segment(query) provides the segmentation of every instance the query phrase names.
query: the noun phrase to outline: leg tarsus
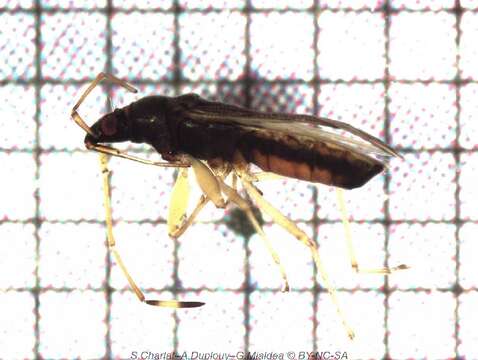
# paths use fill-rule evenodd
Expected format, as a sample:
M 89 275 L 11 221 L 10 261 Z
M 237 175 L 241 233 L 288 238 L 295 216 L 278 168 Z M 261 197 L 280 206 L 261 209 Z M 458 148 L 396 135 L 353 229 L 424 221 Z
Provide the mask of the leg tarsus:
M 177 238 L 183 234 L 192 224 L 197 216 L 204 207 L 209 201 L 209 199 L 206 195 L 202 195 L 197 204 L 195 208 L 189 217 L 178 227 L 173 231 L 169 233 L 169 236 L 173 238 Z
M 344 196 L 344 192 L 341 188 L 336 188 L 337 202 L 340 212 L 345 234 L 345 238 L 350 259 L 352 269 L 357 273 L 375 274 L 379 274 L 388 275 L 396 271 L 408 269 L 409 268 L 407 265 L 403 264 L 394 267 L 372 268 L 368 269 L 359 267 L 357 259 L 355 250 L 353 244 L 351 232 L 350 225 L 346 208 Z

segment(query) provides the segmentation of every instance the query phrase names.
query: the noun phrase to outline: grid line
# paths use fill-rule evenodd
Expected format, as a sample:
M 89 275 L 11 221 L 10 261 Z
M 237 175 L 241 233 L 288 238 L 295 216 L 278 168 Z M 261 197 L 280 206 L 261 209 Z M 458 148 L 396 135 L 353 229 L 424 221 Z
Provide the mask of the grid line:
M 35 117 L 35 145 L 34 149 L 35 169 L 35 177 L 37 180 L 40 176 L 40 156 L 41 152 L 40 143 L 40 116 L 41 108 L 40 103 L 41 80 L 42 76 L 41 55 L 41 27 L 40 23 L 41 15 L 41 9 L 39 5 L 40 1 L 36 0 L 35 23 L 35 30 L 36 34 L 35 39 L 35 66 L 36 70 L 35 89 L 35 98 L 36 102 Z M 35 339 L 34 349 L 33 349 L 35 358 L 40 358 L 39 352 L 40 346 L 40 310 L 39 312 L 40 302 L 39 293 L 41 288 L 40 285 L 39 268 L 40 260 L 40 237 L 39 233 L 40 221 L 40 189 L 37 187 L 34 194 L 35 200 L 35 216 L 34 220 L 35 230 L 34 234 L 36 243 L 35 250 L 35 285 L 33 292 L 35 303 L 34 313 L 35 315 L 35 323 L 34 327 Z
M 390 143 L 390 97 L 389 93 L 390 83 L 390 74 L 389 70 L 390 66 L 390 16 L 391 16 L 389 0 L 386 0 L 384 9 L 385 21 L 385 73 L 384 82 L 385 92 L 384 96 L 385 102 L 384 113 L 385 111 L 384 138 L 386 143 Z M 390 256 L 389 249 L 390 235 L 389 231 L 390 227 L 390 205 L 389 200 L 387 197 L 384 202 L 385 234 L 385 242 L 384 246 L 385 250 L 385 267 L 389 267 L 389 260 Z M 388 323 L 389 317 L 389 300 L 390 290 L 388 277 L 385 277 L 384 282 L 384 289 L 385 297 L 384 301 L 385 305 L 384 318 L 384 325 L 385 329 L 389 329 Z M 389 332 L 385 330 L 384 341 L 386 351 L 384 355 L 384 359 L 390 359 L 389 348 Z M 388 195 L 390 192 L 390 180 L 389 173 L 385 172 L 384 191 Z
M 459 334 L 459 296 L 462 292 L 459 282 L 460 246 L 460 240 L 459 233 L 461 216 L 460 215 L 460 173 L 459 169 L 460 159 L 460 151 L 455 146 L 454 151 L 454 158 L 457 165 L 455 171 L 456 186 L 455 197 L 455 240 L 456 246 L 455 259 L 456 257 L 455 276 L 456 280 L 453 291 L 455 295 L 456 306 L 455 309 L 455 334 Z M 460 123 L 461 105 L 460 96 L 461 82 L 460 55 L 458 49 L 460 49 L 461 30 L 461 19 L 463 12 L 460 1 L 459 0 L 455 0 L 455 4 L 456 24 L 457 28 L 456 39 L 457 50 L 456 55 L 456 75 L 455 79 L 456 107 L 456 114 L 455 118 L 456 126 L 456 134 L 455 143 L 460 145 Z M 459 355 L 459 341 L 458 336 L 455 336 L 455 353 Z

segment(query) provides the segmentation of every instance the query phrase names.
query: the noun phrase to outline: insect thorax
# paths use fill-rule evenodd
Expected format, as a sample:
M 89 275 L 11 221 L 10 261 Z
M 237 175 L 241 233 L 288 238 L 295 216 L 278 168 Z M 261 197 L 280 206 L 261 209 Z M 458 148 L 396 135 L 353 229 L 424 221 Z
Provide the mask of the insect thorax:
M 171 152 L 173 146 L 172 145 L 170 130 L 167 121 L 168 114 L 167 97 L 159 96 L 148 96 L 137 101 L 131 104 L 127 107 L 127 115 L 131 125 L 130 141 L 138 143 L 145 143 L 149 144 L 162 154 Z

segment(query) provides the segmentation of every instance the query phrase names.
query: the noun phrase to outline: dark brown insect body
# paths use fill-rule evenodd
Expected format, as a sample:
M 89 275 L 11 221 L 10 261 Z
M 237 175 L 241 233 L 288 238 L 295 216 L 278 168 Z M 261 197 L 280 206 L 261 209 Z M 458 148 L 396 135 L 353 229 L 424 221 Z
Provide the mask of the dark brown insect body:
M 231 162 L 239 154 L 248 162 L 256 165 L 265 171 L 301 180 L 326 184 L 348 189 L 360 187 L 384 169 L 384 163 L 368 154 L 388 155 L 395 154 L 390 148 L 379 140 L 346 124 L 330 120 L 304 115 L 293 115 L 274 113 L 263 113 L 236 106 L 206 100 L 193 93 L 176 97 L 150 96 L 141 99 L 102 117 L 91 129 L 96 136 L 88 134 L 85 139 L 86 144 L 108 143 L 126 141 L 151 144 L 165 160 L 174 161 L 179 154 L 188 154 L 201 160 Z M 322 130 L 312 125 L 317 125 L 343 129 L 366 140 L 365 148 L 361 148 L 359 143 Z

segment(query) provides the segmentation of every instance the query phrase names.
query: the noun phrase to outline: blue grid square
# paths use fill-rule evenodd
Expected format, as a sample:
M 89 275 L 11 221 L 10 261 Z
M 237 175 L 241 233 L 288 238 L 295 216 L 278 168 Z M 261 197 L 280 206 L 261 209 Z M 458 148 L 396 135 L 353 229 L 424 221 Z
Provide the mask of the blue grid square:
M 36 75 L 35 60 L 36 53 L 35 44 L 35 21 L 33 15 L 29 14 L 11 14 L 6 12 L 0 14 L 0 22 L 2 25 L 2 30 L 0 33 L 0 52 L 2 55 L 0 58 L 0 80 L 27 80 L 31 79 Z
M 0 123 L 0 147 L 12 149 L 32 149 L 36 143 L 35 135 L 36 131 L 35 114 L 35 108 L 30 105 L 35 103 L 35 94 L 34 87 L 21 85 L 9 84 L 0 86 L 0 98 L 4 99 L 0 110 L 0 117 L 2 120 Z
M 42 30 L 42 50 L 41 54 L 42 70 L 43 77 L 47 79 L 80 80 L 90 78 L 103 70 L 106 60 L 104 53 L 106 42 L 105 30 L 106 24 L 106 17 L 97 13 L 70 12 L 68 13 L 47 13 L 42 16 L 41 24 Z
M 390 86 L 389 95 L 392 99 L 390 103 L 391 123 L 390 129 L 391 135 L 391 145 L 397 148 L 426 149 L 435 149 L 452 148 L 456 139 L 456 116 L 457 112 L 456 103 L 456 89 L 448 84 L 401 84 L 395 83 Z
M 75 1 L 71 0 L 40 0 L 41 6 L 47 9 L 63 9 L 67 10 L 76 9 L 89 9 L 87 10 L 96 9 L 100 9 L 105 8 L 107 4 L 107 0 L 84 0 L 80 2 Z
M 173 0 L 112 0 L 113 6 L 116 8 L 123 10 L 131 10 L 135 9 L 146 10 L 167 10 L 172 8 L 173 4 Z
M 478 358 L 478 350 L 476 347 L 478 340 L 478 333 L 476 328 L 476 324 L 478 320 L 478 314 L 476 311 L 476 304 L 478 300 L 478 292 L 474 291 L 462 294 L 459 296 L 459 338 L 458 349 L 459 355 L 465 358 Z
M 313 0 L 297 0 L 292 2 L 285 0 L 251 0 L 251 4 L 253 8 L 262 9 L 272 9 L 276 10 L 281 9 L 307 9 L 313 7 Z
M 133 357 L 133 351 L 137 351 L 137 357 L 139 357 L 142 351 L 171 351 L 174 346 L 174 338 L 172 329 L 174 328 L 174 314 L 175 310 L 145 305 L 139 301 L 132 292 L 116 292 L 112 294 L 111 309 L 111 353 L 114 358 L 126 359 Z M 168 293 L 149 292 L 145 294 L 147 298 L 158 299 L 170 299 L 171 295 Z
M 245 62 L 244 45 L 244 34 L 246 23 L 246 17 L 239 12 L 234 11 L 226 12 L 205 14 L 201 13 L 184 13 L 179 18 L 179 44 L 181 51 L 180 67 L 182 75 L 185 79 L 194 81 L 201 80 L 217 80 L 221 79 L 236 80 L 243 74 Z
M 251 76 L 254 78 L 271 80 L 282 79 L 291 79 L 310 80 L 314 77 L 313 54 L 313 40 L 314 26 L 312 14 L 297 12 L 287 12 L 281 13 L 272 12 L 251 14 L 250 34 L 251 38 Z M 273 33 L 274 37 L 269 36 Z
M 378 9 L 384 5 L 385 0 L 321 0 L 320 5 L 327 9 L 337 9 L 358 10 L 369 10 Z
M 307 84 L 290 84 L 260 83 L 252 86 L 252 93 L 255 94 L 251 101 L 251 108 L 255 110 L 267 112 L 277 112 L 301 114 L 313 114 L 313 102 L 314 90 L 312 86 Z
M 80 291 L 64 292 L 46 291 L 40 295 L 40 336 L 43 340 L 40 345 L 39 353 L 42 358 L 101 358 L 105 355 L 106 347 L 103 339 L 107 331 L 105 322 L 106 312 L 106 300 L 104 294 L 91 291 Z
M 0 198 L 2 202 L 2 206 L 0 209 L 0 219 L 9 220 L 26 220 L 34 218 L 36 209 L 34 196 L 37 185 L 35 171 L 36 166 L 34 157 L 28 153 L 10 153 L 0 152 L 0 162 L 2 165 L 2 173 L 8 174 L 2 178 L 2 186 L 0 186 Z
M 443 223 L 411 224 L 395 224 L 390 227 L 389 251 L 390 255 L 389 263 L 394 266 L 401 264 L 409 265 L 410 269 L 398 272 L 389 277 L 389 282 L 390 286 L 402 289 L 422 289 L 451 288 L 457 280 L 456 275 L 456 265 L 455 258 L 456 254 L 455 225 Z
M 475 255 L 478 248 L 478 244 L 476 240 L 476 236 L 478 228 L 478 224 L 469 222 L 467 222 L 459 227 L 459 243 L 457 244 L 459 247 L 459 254 L 458 252 L 459 261 L 458 278 L 460 286 L 466 290 L 474 289 L 478 289 L 478 279 L 475 277 L 478 270 L 478 264 L 475 260 Z
M 202 291 L 197 294 L 198 298 L 206 301 L 205 305 L 197 309 L 185 309 L 185 311 L 178 312 L 179 323 L 178 332 L 178 349 L 183 349 L 189 352 L 196 351 L 203 354 L 208 352 L 221 353 L 225 352 L 233 354 L 237 351 L 245 349 L 243 347 L 245 332 L 244 315 L 243 311 L 244 297 L 243 293 L 236 293 L 222 292 L 210 293 Z M 190 300 L 191 295 L 183 295 L 180 300 Z
M 434 13 L 428 12 L 418 13 L 400 12 L 391 16 L 390 37 L 390 74 L 393 79 L 402 80 L 452 80 L 457 74 L 456 60 L 456 17 L 452 14 L 444 12 Z
M 373 80 L 383 78 L 385 70 L 385 20 L 380 13 L 361 12 L 361 13 L 322 11 L 318 17 L 319 29 L 317 66 L 319 70 L 319 74 L 322 79 L 339 80 Z
M 389 335 L 389 353 L 392 358 L 419 358 L 428 357 L 436 359 L 450 358 L 454 357 L 455 339 L 453 335 L 455 330 L 455 316 L 456 300 L 453 294 L 449 292 L 438 292 L 434 291 L 431 293 L 395 292 L 391 294 L 389 301 L 390 308 L 388 317 Z
M 9 223 L 8 222 L 0 224 L 0 252 L 2 255 L 2 262 L 0 262 L 0 289 L 31 288 L 35 286 L 35 273 L 37 264 L 36 259 L 36 246 L 35 229 L 33 224 L 29 224 Z
M 456 188 L 455 169 L 457 165 L 452 154 L 440 153 L 419 153 L 415 154 L 405 154 L 404 160 L 394 159 L 390 164 L 390 217 L 395 220 L 408 220 L 412 221 L 427 220 L 435 220 L 440 221 L 453 219 L 455 215 L 455 192 Z
M 467 9 L 477 9 L 478 7 L 478 2 L 477 4 L 475 0 L 461 0 L 460 3 L 461 7 Z
M 180 244 L 178 255 L 179 261 L 178 273 L 182 286 L 189 288 L 233 289 L 238 289 L 242 287 L 244 282 L 244 258 L 245 254 L 244 239 L 240 237 L 236 236 L 223 225 L 203 224 L 195 224 L 192 228 L 187 230 L 179 240 Z M 216 259 L 212 263 L 211 259 Z
M 392 8 L 402 10 L 426 10 L 437 11 L 445 9 L 452 9 L 455 5 L 455 0 L 422 0 L 418 1 L 400 0 L 392 0 L 390 1 Z
M 41 155 L 40 159 L 41 163 L 39 184 L 41 201 L 39 205 L 40 216 L 47 220 L 104 220 L 104 211 L 102 201 L 103 197 L 98 155 L 90 153 L 76 153 L 46 153 Z
M 461 18 L 460 27 L 461 32 L 460 45 L 460 64 L 461 76 L 466 79 L 478 80 L 478 72 L 475 65 L 478 60 L 478 50 L 474 41 L 478 35 L 478 14 L 475 12 L 465 12 Z
M 220 9 L 241 9 L 245 6 L 246 0 L 206 0 L 208 1 L 200 0 L 179 0 L 179 5 L 183 8 L 188 10 L 192 9 L 197 10 Z
M 313 324 L 312 319 L 314 314 L 312 309 L 313 295 L 309 292 L 291 292 L 287 293 L 263 292 L 253 292 L 251 295 L 251 303 L 254 305 L 250 311 L 250 326 L 249 345 L 251 350 L 256 351 L 271 351 L 284 353 L 293 349 L 312 349 L 313 340 L 312 336 Z
M 1 0 L 0 3 L 0 9 L 4 9 L 3 8 L 12 10 L 19 9 L 29 9 L 33 7 L 34 5 L 34 0 Z
M 458 141 L 460 146 L 466 149 L 474 150 L 478 149 L 478 122 L 476 121 L 476 115 L 478 111 L 478 105 L 475 100 L 478 95 L 478 84 L 471 83 L 462 86 L 460 89 L 460 101 L 461 111 L 459 120 L 461 129 Z
M 115 76 L 126 79 L 136 79 L 140 78 L 158 81 L 159 80 L 171 79 L 174 70 L 173 61 L 174 18 L 171 14 L 163 13 L 153 13 L 132 12 L 128 13 L 118 13 L 113 16 L 112 21 L 113 69 Z
M 0 292 L 0 300 L 2 304 L 0 311 L 0 357 L 4 359 L 34 358 L 35 334 L 33 330 L 35 325 L 35 313 L 34 315 L 35 300 L 33 296 L 30 292 L 23 292 L 9 291 L 7 292 Z
M 64 224 L 43 223 L 39 233 L 41 239 L 39 253 L 40 251 L 39 274 L 41 287 L 66 288 L 84 289 L 91 288 L 101 288 L 104 284 L 106 272 L 105 267 L 106 252 L 105 239 L 105 232 L 102 225 L 85 223 L 75 224 L 70 223 Z
M 461 154 L 459 167 L 460 171 L 460 180 L 459 184 L 460 188 L 460 217 L 465 220 L 478 220 L 478 211 L 475 200 L 478 196 L 478 192 L 476 184 L 476 176 L 478 168 L 478 153 L 465 154 Z

